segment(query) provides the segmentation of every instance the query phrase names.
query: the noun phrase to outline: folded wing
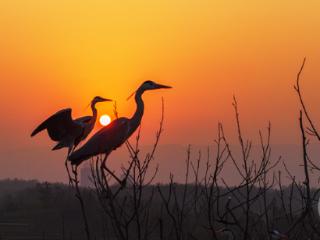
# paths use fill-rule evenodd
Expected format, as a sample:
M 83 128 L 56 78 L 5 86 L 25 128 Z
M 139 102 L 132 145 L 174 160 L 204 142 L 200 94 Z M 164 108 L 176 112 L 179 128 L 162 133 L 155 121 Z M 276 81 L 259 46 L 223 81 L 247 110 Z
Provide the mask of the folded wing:
M 81 125 L 89 123 L 92 118 L 92 116 L 83 116 L 85 117 L 80 117 L 74 120 L 75 122 L 81 124 Z
M 109 154 L 113 150 L 117 148 L 123 144 L 127 138 L 129 131 L 129 122 L 127 118 L 119 118 L 110 123 L 109 125 L 104 127 L 95 134 L 80 148 L 72 153 L 68 158 L 71 162 L 71 164 L 75 165 L 79 165 L 83 161 L 102 153 Z

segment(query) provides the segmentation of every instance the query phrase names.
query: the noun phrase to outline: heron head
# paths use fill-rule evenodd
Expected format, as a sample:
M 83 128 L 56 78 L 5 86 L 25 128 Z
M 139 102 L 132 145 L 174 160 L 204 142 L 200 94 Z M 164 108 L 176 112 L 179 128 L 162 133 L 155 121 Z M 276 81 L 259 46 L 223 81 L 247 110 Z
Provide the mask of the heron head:
M 150 80 L 148 80 L 146 81 L 142 84 L 140 88 L 144 90 L 144 91 L 148 90 L 152 90 L 164 88 L 173 88 L 170 86 L 164 85 L 156 83 Z
M 135 93 L 139 92 L 142 93 L 147 90 L 152 90 L 164 88 L 173 88 L 170 86 L 164 85 L 153 82 L 155 81 L 148 80 L 143 83 L 142 83 L 140 87 L 130 95 L 127 99 L 128 101 Z
M 99 96 L 95 96 L 92 101 L 93 105 L 94 104 L 99 102 L 112 101 L 111 99 L 107 99 Z

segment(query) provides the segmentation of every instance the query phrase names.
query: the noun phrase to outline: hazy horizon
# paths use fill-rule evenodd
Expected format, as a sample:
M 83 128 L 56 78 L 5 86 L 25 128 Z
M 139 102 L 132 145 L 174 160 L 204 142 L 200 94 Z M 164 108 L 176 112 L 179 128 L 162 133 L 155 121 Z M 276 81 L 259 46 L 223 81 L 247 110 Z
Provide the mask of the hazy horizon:
M 12 178 L 53 182 L 59 182 L 68 183 L 66 171 L 63 163 L 64 161 L 65 151 L 53 152 L 45 146 L 39 146 L 27 151 L 9 151 L 6 153 L 2 152 L 2 158 L 0 170 L 1 179 Z M 159 169 L 158 175 L 155 179 L 154 183 L 168 183 L 170 173 L 174 174 L 174 180 L 180 183 L 184 181 L 185 173 L 185 163 L 187 155 L 187 151 L 188 145 L 170 144 L 160 145 L 156 152 L 155 159 L 152 164 L 152 168 L 158 165 Z M 302 149 L 300 145 L 288 144 L 271 144 L 272 153 L 271 158 L 274 163 L 280 156 L 294 176 L 302 180 Z M 119 173 L 119 170 L 122 164 L 126 164 L 130 159 L 129 155 L 125 146 L 112 153 L 108 159 L 109 167 Z M 206 157 L 208 146 L 210 151 L 211 160 L 214 161 L 215 147 L 213 144 L 209 145 L 191 145 L 191 160 L 196 162 L 200 150 L 202 154 L 202 162 L 206 161 Z M 230 159 L 226 165 L 226 170 L 223 171 L 222 177 L 232 185 L 236 183 L 240 179 L 234 168 Z M 316 159 L 320 157 L 316 144 L 312 144 L 309 148 L 311 158 Z M 260 145 L 253 145 L 252 155 L 251 159 L 259 161 L 260 151 Z M 240 161 L 241 157 L 239 145 L 229 145 L 236 156 Z M 146 146 L 141 146 L 141 159 L 151 149 L 151 145 Z M 284 174 L 284 169 L 281 162 L 275 169 L 275 171 L 281 170 Z M 20 166 L 18 169 L 11 164 L 14 161 L 20 161 Z M 311 181 L 314 186 L 317 182 L 316 175 Z M 36 165 L 30 165 L 29 159 L 33 159 Z M 88 161 L 80 167 L 89 167 L 89 161 Z M 287 184 L 289 180 L 285 178 L 282 183 Z M 229 179 L 231 175 L 234 179 Z M 204 169 L 201 169 L 202 174 Z M 22 168 L 23 172 L 19 169 Z
M 90 108 L 86 108 L 92 97 L 98 95 L 116 100 L 120 116 L 131 116 L 135 109 L 134 99 L 125 100 L 144 80 L 151 79 L 164 84 L 172 85 L 173 89 L 148 92 L 144 93 L 145 109 L 142 124 L 142 145 L 151 145 L 161 117 L 161 97 L 164 97 L 165 109 L 164 131 L 160 141 L 160 145 L 175 144 L 183 147 L 188 144 L 206 146 L 215 140 L 217 122 L 222 122 L 230 143 L 235 143 L 237 139 L 232 101 L 234 94 L 238 100 L 243 134 L 257 144 L 259 140 L 258 130 L 265 130 L 270 120 L 272 127 L 271 144 L 301 144 L 298 119 L 300 106 L 293 87 L 297 72 L 305 56 L 307 60 L 302 76 L 301 85 L 306 102 L 316 123 L 320 120 L 319 102 L 320 74 L 319 66 L 320 58 L 320 35 L 316 30 L 320 27 L 319 2 L 281 1 L 272 0 L 267 2 L 244 1 L 150 1 L 142 0 L 121 2 L 96 0 L 90 1 L 52 1 L 32 0 L 28 1 L 12 0 L 0 2 L 0 66 L 0 80 L 2 87 L 0 98 L 1 117 L 0 132 L 0 176 L 47 179 L 66 179 L 63 163 L 66 154 L 65 150 L 54 152 L 49 151 L 54 145 L 44 133 L 31 139 L 30 134 L 35 127 L 50 115 L 63 108 L 72 107 L 74 118 L 90 114 Z M 114 119 L 112 103 L 97 104 L 99 115 L 108 114 Z M 176 168 L 181 169 L 184 163 L 180 160 Z M 94 132 L 101 128 L 98 123 Z

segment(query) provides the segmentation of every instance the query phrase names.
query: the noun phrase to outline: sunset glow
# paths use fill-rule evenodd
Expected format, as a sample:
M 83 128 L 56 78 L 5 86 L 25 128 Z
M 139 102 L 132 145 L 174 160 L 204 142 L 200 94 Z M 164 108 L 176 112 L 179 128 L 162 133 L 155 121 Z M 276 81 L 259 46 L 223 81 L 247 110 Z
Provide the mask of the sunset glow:
M 107 236 L 114 239 L 158 239 L 165 240 L 189 238 L 205 240 L 220 239 L 319 239 L 320 209 L 319 187 L 320 169 L 320 0 L 303 1 L 299 0 L 122 0 L 0 0 L 0 110 L 0 216 L 1 239 L 43 239 L 44 235 L 83 240 L 103 239 Z
M 105 114 L 101 116 L 99 120 L 100 124 L 103 126 L 108 126 L 106 125 L 110 124 L 111 120 L 110 116 L 106 114 Z
M 39 156 L 33 151 L 40 145 L 47 146 L 52 143 L 43 134 L 35 140 L 29 138 L 30 132 L 42 120 L 63 108 L 72 108 L 72 117 L 75 118 L 92 114 L 91 109 L 84 107 L 97 95 L 116 100 L 119 117 L 132 117 L 135 110 L 135 99 L 126 100 L 129 95 L 136 90 L 143 81 L 149 79 L 175 87 L 170 91 L 162 90 L 144 93 L 145 108 L 142 124 L 143 144 L 152 144 L 161 118 L 161 97 L 164 98 L 164 123 L 165 133 L 161 139 L 161 144 L 210 145 L 215 136 L 217 122 L 223 122 L 227 133 L 231 138 L 232 143 L 239 139 L 232 133 L 234 118 L 232 103 L 233 94 L 237 97 L 244 131 L 247 137 L 259 138 L 256 129 L 264 129 L 268 122 L 272 122 L 272 139 L 276 144 L 300 143 L 297 115 L 298 101 L 293 88 L 296 74 L 304 57 L 307 57 L 302 84 L 305 99 L 315 119 L 320 119 L 319 103 L 320 73 L 320 31 L 320 1 L 275 0 L 263 1 L 169 0 L 88 1 L 82 0 L 57 1 L 51 0 L 6 0 L 0 2 L 0 82 L 3 90 L 0 95 L 1 120 L 0 129 L 1 133 L 0 140 L 3 157 L 0 166 L 0 174 L 4 177 L 11 175 L 32 178 L 36 175 L 40 178 L 59 180 L 57 171 L 46 172 L 41 169 L 54 169 L 47 166 L 58 161 L 43 161 L 43 155 Z M 113 104 L 97 104 L 98 115 L 113 112 Z M 15 162 L 20 166 L 39 164 L 28 171 L 21 171 L 10 162 Z M 18 149 L 26 150 L 15 160 L 11 160 L 11 153 L 20 153 Z M 92 131 L 93 135 L 101 126 L 100 120 Z M 55 150 L 53 154 L 64 154 Z

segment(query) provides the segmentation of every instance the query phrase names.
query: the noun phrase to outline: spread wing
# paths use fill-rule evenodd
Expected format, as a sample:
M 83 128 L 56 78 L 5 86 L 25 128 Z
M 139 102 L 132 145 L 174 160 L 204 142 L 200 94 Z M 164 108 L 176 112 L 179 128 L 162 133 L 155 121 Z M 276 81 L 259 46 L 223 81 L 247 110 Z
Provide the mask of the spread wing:
M 67 136 L 75 136 L 80 133 L 81 133 L 82 129 L 81 125 L 73 121 L 71 115 L 72 110 L 70 108 L 61 110 L 54 114 L 42 123 L 32 132 L 31 136 L 33 136 L 42 131 L 46 129 L 50 138 L 55 141 L 60 141 Z
M 83 116 L 85 117 L 81 117 L 74 120 L 76 123 L 83 124 L 88 123 L 92 118 L 92 116 Z
M 104 153 L 108 154 L 109 153 L 123 144 L 126 140 L 128 136 L 129 130 L 129 120 L 126 118 L 120 118 L 115 120 L 108 125 L 104 127 L 96 133 L 80 148 L 72 153 L 69 157 L 70 162 L 73 164 L 79 165 L 81 162 L 99 154 Z

